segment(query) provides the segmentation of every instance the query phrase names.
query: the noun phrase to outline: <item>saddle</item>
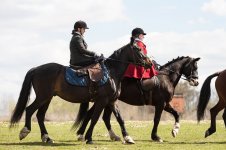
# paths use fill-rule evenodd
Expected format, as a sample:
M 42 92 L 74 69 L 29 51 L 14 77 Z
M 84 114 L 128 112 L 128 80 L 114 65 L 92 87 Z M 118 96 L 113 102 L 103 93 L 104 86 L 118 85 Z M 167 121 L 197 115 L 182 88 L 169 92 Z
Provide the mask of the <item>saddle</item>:
M 94 64 L 93 64 L 86 67 L 76 66 L 72 65 L 69 67 L 73 68 L 75 73 L 79 76 L 86 76 L 88 75 L 90 80 L 94 82 L 96 82 L 100 81 L 103 77 L 103 72 L 100 64 L 98 63 Z
M 86 67 L 77 66 L 71 65 L 70 67 L 66 67 L 65 78 L 68 83 L 72 85 L 86 87 L 90 88 L 89 89 L 90 97 L 93 98 L 94 98 L 97 93 L 98 86 L 101 86 L 106 84 L 109 78 L 109 73 L 106 67 L 103 63 L 95 63 L 97 64 L 93 64 Z

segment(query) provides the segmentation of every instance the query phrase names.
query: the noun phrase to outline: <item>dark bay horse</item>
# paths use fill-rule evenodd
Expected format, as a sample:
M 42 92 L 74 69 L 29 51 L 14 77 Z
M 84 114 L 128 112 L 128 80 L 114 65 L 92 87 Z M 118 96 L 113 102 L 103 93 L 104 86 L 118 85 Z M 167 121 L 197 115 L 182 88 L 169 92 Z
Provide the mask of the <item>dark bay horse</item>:
M 204 114 L 205 110 L 210 98 L 211 94 L 211 90 L 210 85 L 212 78 L 217 77 L 215 82 L 215 86 L 217 93 L 219 97 L 219 101 L 218 102 L 215 106 L 210 109 L 211 123 L 210 127 L 205 133 L 205 137 L 207 137 L 216 132 L 216 117 L 219 112 L 224 109 L 223 118 L 225 125 L 226 128 L 226 70 L 224 70 L 220 72 L 217 72 L 207 77 L 203 84 L 201 89 L 200 94 L 199 100 L 197 108 L 197 119 L 199 123 L 204 117 Z
M 152 96 L 147 99 L 142 95 L 136 81 L 134 80 L 122 80 L 121 85 L 121 91 L 120 95 L 118 99 L 128 104 L 136 106 L 151 105 L 155 106 L 154 126 L 152 130 L 151 136 L 152 140 L 162 142 L 162 140 L 157 134 L 157 130 L 161 115 L 163 110 L 167 111 L 173 115 L 175 119 L 175 123 L 174 127 L 172 131 L 174 138 L 178 132 L 180 127 L 179 120 L 179 116 L 177 112 L 171 107 L 169 103 L 173 97 L 175 88 L 182 75 L 189 82 L 191 86 L 198 86 L 198 71 L 197 62 L 200 58 L 183 57 L 179 57 L 175 59 L 160 67 L 160 71 L 157 77 L 159 80 L 159 85 L 155 87 L 152 92 Z M 107 105 L 103 115 L 103 119 L 107 128 L 109 132 L 110 137 L 115 140 L 119 140 L 119 136 L 115 135 L 115 134 L 111 128 L 110 122 L 110 118 L 112 111 L 116 117 L 117 121 L 119 122 L 124 140 L 129 143 L 135 143 L 132 139 L 128 134 L 125 128 L 123 120 L 116 105 Z M 95 105 L 88 111 L 86 118 L 84 118 L 82 123 L 77 133 L 79 136 L 79 140 L 82 140 L 85 129 L 93 112 Z M 83 107 L 84 103 L 80 105 L 80 112 Z M 152 80 L 151 78 L 147 80 Z
M 146 63 L 146 64 L 150 65 L 148 58 L 142 54 L 138 48 L 127 44 L 115 52 L 104 62 L 110 74 L 110 78 L 106 84 L 97 88 L 95 98 L 90 94 L 89 87 L 73 86 L 66 82 L 65 77 L 65 73 L 66 67 L 62 65 L 56 63 L 52 63 L 46 64 L 30 69 L 27 73 L 25 77 L 19 97 L 18 101 L 15 108 L 10 121 L 10 127 L 12 127 L 19 122 L 22 116 L 24 111 L 26 110 L 25 121 L 25 126 L 20 132 L 19 136 L 21 140 L 29 134 L 31 130 L 31 118 L 34 112 L 38 110 L 36 115 L 41 132 L 41 137 L 43 142 L 52 143 L 53 141 L 49 136 L 44 123 L 45 114 L 51 101 L 52 97 L 57 95 L 63 99 L 69 102 L 76 103 L 84 103 L 88 102 L 92 100 L 94 102 L 95 108 L 93 112 L 93 116 L 91 118 L 91 123 L 89 128 L 86 134 L 85 138 L 88 144 L 92 144 L 92 133 L 95 125 L 103 109 L 106 105 L 115 101 L 115 96 L 117 92 L 117 86 L 123 77 L 123 75 L 129 63 L 129 62 L 141 65 Z M 29 99 L 30 92 L 32 85 L 34 89 L 36 96 L 35 100 L 30 106 L 26 107 Z

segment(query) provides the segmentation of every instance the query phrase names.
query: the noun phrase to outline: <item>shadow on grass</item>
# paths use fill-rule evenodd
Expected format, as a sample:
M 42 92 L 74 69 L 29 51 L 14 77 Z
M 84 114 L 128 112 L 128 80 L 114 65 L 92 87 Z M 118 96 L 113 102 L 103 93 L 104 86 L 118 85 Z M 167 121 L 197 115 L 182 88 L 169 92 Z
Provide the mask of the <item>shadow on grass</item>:
M 192 142 L 187 142 L 183 141 L 181 142 L 177 142 L 163 141 L 163 143 L 153 141 L 149 140 L 137 140 L 134 142 L 139 143 L 140 142 L 147 143 L 145 142 L 149 143 L 164 144 L 168 144 L 175 145 L 173 144 L 177 145 L 181 145 L 185 144 L 183 145 L 190 144 L 201 144 L 199 145 L 204 144 L 226 144 L 226 141 L 210 142 L 211 141 L 203 142 L 194 142 L 196 141 Z
M 204 144 L 226 144 L 226 141 L 218 142 L 211 142 L 207 141 L 209 142 L 167 142 L 167 144 L 201 144 L 199 145 Z
M 14 146 L 12 145 L 17 146 L 72 146 L 79 145 L 79 143 L 58 143 L 48 144 L 40 142 L 20 142 L 18 143 L 0 143 L 0 145 L 5 146 Z
M 4 146 L 49 146 L 53 147 L 57 146 L 55 147 L 60 146 L 74 146 L 81 145 L 85 144 L 85 142 L 70 140 L 64 141 L 60 140 L 62 141 L 56 141 L 56 142 L 51 144 L 47 143 L 39 142 L 21 142 L 15 143 L 17 142 L 13 143 L 0 143 L 0 147 L 1 145 Z M 110 143 L 112 143 L 112 141 L 106 140 L 99 140 L 95 141 L 92 141 L 95 143 L 91 145 L 106 145 Z

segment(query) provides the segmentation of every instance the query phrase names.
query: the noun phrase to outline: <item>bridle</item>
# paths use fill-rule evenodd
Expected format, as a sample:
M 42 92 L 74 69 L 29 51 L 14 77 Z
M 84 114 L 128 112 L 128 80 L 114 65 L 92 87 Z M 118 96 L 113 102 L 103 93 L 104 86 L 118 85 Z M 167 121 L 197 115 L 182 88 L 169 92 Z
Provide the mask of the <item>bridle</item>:
M 163 68 L 163 69 L 176 74 L 179 76 L 181 76 L 181 79 L 188 81 L 190 81 L 195 78 L 199 78 L 197 76 L 193 75 L 192 71 L 193 73 L 192 69 L 191 72 L 189 76 L 187 76 L 183 74 L 177 72 L 169 68 Z M 156 63 L 155 65 L 158 65 L 156 66 L 163 67 L 161 65 Z M 166 74 L 164 75 L 169 75 L 167 74 Z

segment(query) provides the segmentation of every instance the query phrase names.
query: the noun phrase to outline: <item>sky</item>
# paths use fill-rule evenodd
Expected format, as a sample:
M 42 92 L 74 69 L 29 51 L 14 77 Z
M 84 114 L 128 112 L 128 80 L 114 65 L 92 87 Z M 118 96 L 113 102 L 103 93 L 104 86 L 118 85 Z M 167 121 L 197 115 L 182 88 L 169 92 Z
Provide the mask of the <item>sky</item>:
M 201 86 L 205 78 L 216 71 L 220 71 L 226 68 L 226 0 L 142 0 L 63 0 L 37 0 L 33 1 L 29 0 L 1 0 L 0 11 L 0 96 L 0 100 L 13 99 L 17 100 L 26 72 L 31 68 L 47 63 L 54 62 L 65 65 L 69 65 L 70 54 L 69 47 L 73 26 L 76 21 L 81 20 L 86 21 L 90 29 L 86 30 L 85 39 L 88 44 L 88 49 L 102 55 L 103 53 L 106 58 L 115 50 L 128 43 L 130 39 L 132 29 L 136 27 L 143 28 L 147 34 L 144 41 L 147 46 L 148 51 L 148 55 L 153 57 L 158 63 L 162 65 L 179 56 L 201 57 L 198 63 L 198 68 Z

